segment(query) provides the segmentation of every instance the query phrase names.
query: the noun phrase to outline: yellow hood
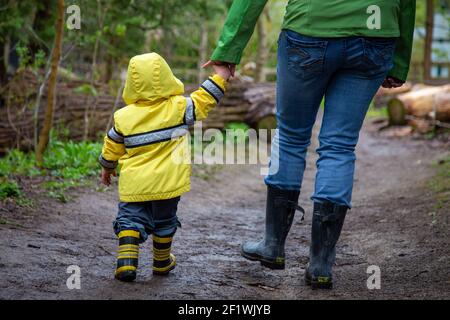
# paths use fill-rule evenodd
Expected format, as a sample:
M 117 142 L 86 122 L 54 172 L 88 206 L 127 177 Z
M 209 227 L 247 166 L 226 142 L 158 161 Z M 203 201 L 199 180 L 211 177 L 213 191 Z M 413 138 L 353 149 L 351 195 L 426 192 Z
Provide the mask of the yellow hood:
M 123 99 L 127 105 L 133 104 L 138 102 L 143 103 L 156 101 L 162 99 L 166 99 L 172 96 L 184 94 L 184 86 L 182 82 L 174 76 L 168 64 L 161 56 L 156 53 L 149 53 L 136 56 L 131 59 L 128 67 L 127 78 L 123 94 Z

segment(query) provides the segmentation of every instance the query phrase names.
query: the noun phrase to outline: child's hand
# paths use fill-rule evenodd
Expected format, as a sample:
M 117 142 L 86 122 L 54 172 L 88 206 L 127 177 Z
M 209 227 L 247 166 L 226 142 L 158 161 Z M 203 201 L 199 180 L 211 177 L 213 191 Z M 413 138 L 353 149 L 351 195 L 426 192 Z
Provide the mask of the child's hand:
M 115 177 L 116 177 L 116 173 L 114 169 L 113 170 L 109 170 L 104 168 L 102 168 L 101 175 L 101 181 L 104 185 L 109 186 L 111 183 L 111 175 Z
M 231 71 L 228 65 L 218 65 L 214 64 L 213 66 L 215 73 L 222 77 L 224 79 L 228 81 L 231 76 Z

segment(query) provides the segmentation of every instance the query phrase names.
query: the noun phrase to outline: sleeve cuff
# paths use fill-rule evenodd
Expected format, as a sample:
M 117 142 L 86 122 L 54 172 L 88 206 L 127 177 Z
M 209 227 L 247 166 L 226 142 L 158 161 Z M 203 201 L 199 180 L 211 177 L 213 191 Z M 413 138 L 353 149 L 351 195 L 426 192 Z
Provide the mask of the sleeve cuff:
M 214 61 L 220 61 L 234 64 L 238 65 L 240 62 L 241 58 L 241 54 L 230 53 L 231 49 L 230 51 L 229 49 L 227 53 L 226 50 L 222 49 L 216 49 L 211 56 L 211 60 Z
M 227 80 L 226 80 L 219 75 L 218 74 L 214 74 L 211 78 L 216 84 L 220 86 L 223 91 L 225 92 L 227 88 Z
M 388 76 L 394 77 L 400 80 L 405 81 L 406 81 L 408 75 L 409 69 L 407 68 L 401 68 L 397 67 L 396 69 L 395 67 L 388 72 Z
M 106 160 L 100 153 L 98 160 L 101 166 L 107 169 L 111 170 L 116 168 L 118 164 L 118 161 L 112 161 Z
M 223 83 L 224 79 L 217 75 L 214 76 L 209 78 L 205 81 L 202 83 L 201 87 L 204 91 L 212 97 L 213 97 L 217 104 L 218 102 L 219 104 L 220 100 L 224 97 L 225 92 L 221 85 L 215 81 L 221 82 Z

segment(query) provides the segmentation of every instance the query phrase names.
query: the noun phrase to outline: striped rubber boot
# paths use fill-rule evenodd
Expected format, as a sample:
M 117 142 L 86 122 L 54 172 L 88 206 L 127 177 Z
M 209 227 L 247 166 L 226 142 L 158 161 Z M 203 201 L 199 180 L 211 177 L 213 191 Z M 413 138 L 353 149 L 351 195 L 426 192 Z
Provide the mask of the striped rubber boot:
M 130 282 L 135 280 L 136 276 L 136 270 L 138 265 L 139 245 L 139 241 L 140 235 L 138 231 L 132 230 L 122 230 L 118 235 L 119 239 L 119 243 L 117 263 L 117 268 L 115 272 L 115 278 L 121 281 Z
M 176 260 L 175 256 L 171 252 L 171 247 L 173 236 L 163 237 L 159 237 L 153 234 L 153 275 L 167 275 L 170 271 L 174 269 L 176 265 Z

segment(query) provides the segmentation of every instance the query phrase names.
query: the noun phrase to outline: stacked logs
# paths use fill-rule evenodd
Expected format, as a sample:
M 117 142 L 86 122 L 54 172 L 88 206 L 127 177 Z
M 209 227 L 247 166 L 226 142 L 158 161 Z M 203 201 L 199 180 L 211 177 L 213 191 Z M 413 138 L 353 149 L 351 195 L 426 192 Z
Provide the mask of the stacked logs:
M 15 77 L 1 92 L 2 103 L 0 107 L 0 153 L 4 153 L 11 148 L 18 148 L 24 150 L 29 150 L 33 148 L 35 126 L 34 111 L 40 83 L 32 73 L 24 72 Z M 88 138 L 93 139 L 98 138 L 99 132 L 105 131 L 115 103 L 115 97 L 109 94 L 107 86 L 96 85 L 97 96 L 90 96 L 86 94 L 76 92 L 79 87 L 86 84 L 81 81 L 73 81 L 65 82 L 59 81 L 57 87 L 56 106 L 54 116 L 54 128 L 64 128 L 70 139 L 80 140 L 84 137 L 85 123 L 84 119 L 86 106 L 90 105 L 89 116 L 90 120 Z M 38 115 L 38 125 L 39 131 L 44 118 L 46 95 L 46 89 L 41 99 Z
M 218 108 L 214 109 L 203 123 L 203 127 L 208 128 L 224 128 L 228 122 L 243 122 L 252 127 L 258 127 L 259 123 L 267 117 L 273 117 L 275 113 L 275 84 L 271 83 L 263 83 L 259 84 L 243 80 L 235 80 L 230 82 L 229 87 L 225 96 L 220 103 Z
M 54 128 L 64 128 L 69 138 L 78 141 L 84 139 L 85 123 L 85 114 L 86 106 L 90 106 L 88 139 L 100 141 L 111 120 L 116 98 L 107 85 L 96 85 L 96 90 L 98 94 L 94 97 L 84 93 L 80 93 L 76 89 L 86 84 L 85 82 L 76 80 L 59 80 L 57 87 L 57 97 L 54 118 Z M 17 148 L 30 151 L 33 147 L 34 131 L 34 107 L 40 84 L 33 73 L 24 72 L 15 77 L 0 93 L 3 102 L 0 105 L 0 153 L 4 153 L 11 148 Z M 274 115 L 275 103 L 275 84 L 256 84 L 241 79 L 230 82 L 227 94 L 218 107 L 214 109 L 203 123 L 203 128 L 216 128 L 221 129 L 231 122 L 244 122 L 254 127 L 258 125 L 261 120 Z M 38 115 L 39 123 L 43 123 L 45 103 L 47 98 L 44 90 Z M 191 86 L 185 91 L 189 92 L 197 88 Z M 123 102 L 120 100 L 119 108 L 123 106 Z

